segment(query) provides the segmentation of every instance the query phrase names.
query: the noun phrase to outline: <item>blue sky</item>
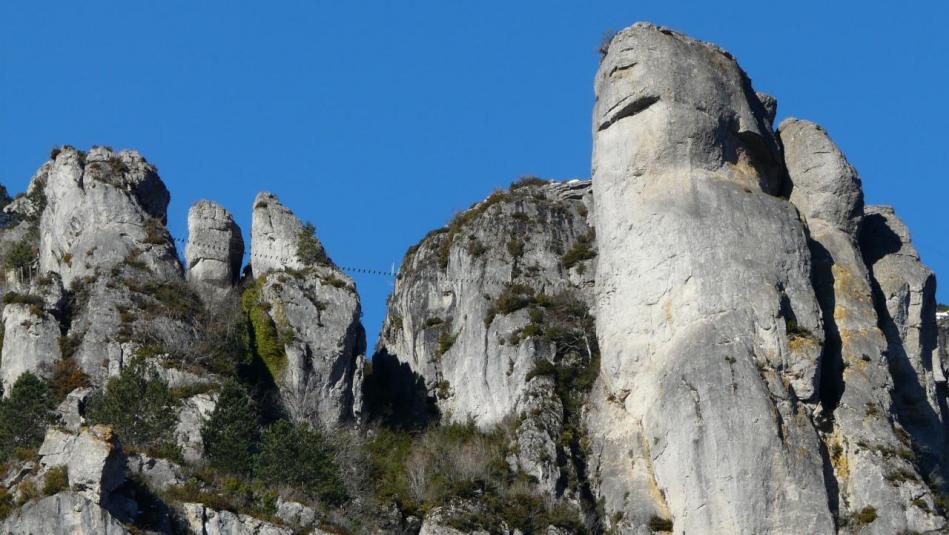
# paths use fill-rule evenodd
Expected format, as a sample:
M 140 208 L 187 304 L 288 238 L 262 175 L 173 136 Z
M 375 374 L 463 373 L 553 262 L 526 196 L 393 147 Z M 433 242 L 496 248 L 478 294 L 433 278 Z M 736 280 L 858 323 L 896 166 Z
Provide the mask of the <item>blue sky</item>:
M 719 44 L 734 53 L 759 89 L 779 98 L 779 118 L 791 115 L 822 123 L 860 171 L 868 202 L 891 204 L 909 225 L 925 262 L 939 274 L 949 274 L 947 151 L 949 40 L 945 39 L 946 3 L 932 1 L 905 3 L 783 2 L 495 1 L 361 2 L 297 1 L 165 1 L 159 2 L 4 2 L 0 8 L 0 180 L 12 192 L 21 191 L 54 144 L 103 145 L 138 149 L 156 165 L 172 193 L 168 224 L 176 236 L 186 237 L 186 212 L 193 201 L 208 197 L 232 210 L 247 235 L 252 199 L 257 191 L 271 190 L 304 219 L 312 221 L 334 260 L 343 265 L 385 269 L 399 262 L 406 248 L 459 210 L 526 173 L 552 178 L 588 177 L 590 166 L 592 86 L 601 34 L 646 19 Z M 370 275 L 356 275 L 372 345 L 381 322 L 390 281 Z M 939 289 L 940 301 L 949 303 L 949 282 Z

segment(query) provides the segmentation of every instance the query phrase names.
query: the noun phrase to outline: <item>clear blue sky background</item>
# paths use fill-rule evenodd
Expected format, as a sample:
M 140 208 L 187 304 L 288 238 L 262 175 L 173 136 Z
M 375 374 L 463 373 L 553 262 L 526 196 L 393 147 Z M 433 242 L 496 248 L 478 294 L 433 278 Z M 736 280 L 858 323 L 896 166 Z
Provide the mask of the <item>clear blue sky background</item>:
M 779 98 L 779 115 L 811 119 L 824 125 L 861 173 L 868 202 L 892 204 L 908 223 L 926 264 L 949 277 L 947 154 L 949 46 L 945 27 L 949 10 L 944 2 L 873 3 L 869 2 L 773 2 L 508 1 L 349 2 L 333 1 L 165 1 L 3 2 L 0 8 L 0 181 L 13 192 L 22 191 L 53 145 L 69 143 L 86 149 L 91 143 L 136 148 L 157 165 L 173 196 L 168 218 L 173 234 L 186 237 L 186 213 L 192 202 L 207 197 L 228 207 L 248 234 L 254 193 L 270 189 L 303 218 L 313 222 L 333 258 L 340 264 L 386 269 L 398 264 L 406 248 L 461 209 L 525 173 L 556 179 L 590 175 L 592 80 L 597 64 L 596 48 L 603 32 L 646 19 L 719 44 L 735 54 L 757 87 Z M 382 320 L 390 280 L 356 275 L 372 345 Z M 949 301 L 948 282 L 938 291 L 942 302 Z

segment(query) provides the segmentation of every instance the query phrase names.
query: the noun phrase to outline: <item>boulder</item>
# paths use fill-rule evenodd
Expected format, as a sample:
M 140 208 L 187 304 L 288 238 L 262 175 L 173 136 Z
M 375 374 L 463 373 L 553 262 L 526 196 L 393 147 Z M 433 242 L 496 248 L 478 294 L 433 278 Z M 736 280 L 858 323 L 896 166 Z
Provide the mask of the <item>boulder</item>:
M 185 254 L 188 280 L 198 288 L 203 295 L 213 296 L 231 289 L 240 278 L 240 270 L 244 252 L 244 244 L 240 229 L 234 220 L 230 212 L 214 202 L 203 200 L 194 204 L 188 213 L 188 228 L 189 236 Z
M 849 163 L 841 151 L 822 128 L 812 122 L 789 118 L 783 121 L 779 128 L 785 156 L 785 161 L 792 185 L 790 199 L 809 223 L 817 220 L 851 234 L 855 233 L 864 207 L 861 181 L 856 171 Z
M 175 463 L 162 458 L 154 458 L 144 454 L 128 455 L 127 462 L 127 474 L 138 477 L 147 484 L 150 489 L 161 492 L 166 491 L 169 487 L 185 484 L 185 479 L 181 467 Z
M 94 391 L 92 388 L 79 388 L 69 393 L 63 401 L 57 407 L 56 412 L 60 426 L 64 429 L 72 433 L 79 433 L 85 422 L 84 414 L 85 404 Z
M 190 532 L 205 535 L 292 535 L 293 531 L 253 517 L 228 511 L 216 511 L 198 503 L 184 503 L 182 507 L 184 519 Z
M 174 431 L 176 442 L 182 453 L 184 460 L 190 463 L 197 463 L 202 459 L 204 452 L 204 446 L 201 431 L 205 423 L 216 407 L 217 399 L 217 393 L 205 393 L 190 397 L 183 401 L 178 414 L 178 422 Z
M 653 517 L 671 519 L 676 533 L 834 533 L 835 525 L 826 494 L 820 444 L 804 403 L 817 400 L 823 331 L 819 305 L 811 284 L 811 260 L 805 229 L 792 205 L 778 196 L 787 188 L 784 167 L 768 114 L 736 60 L 723 49 L 650 24 L 637 24 L 616 34 L 595 78 L 593 188 L 599 256 L 596 268 L 596 330 L 601 353 L 600 373 L 586 422 L 590 437 L 589 464 L 595 498 L 602 501 L 608 528 L 620 533 L 643 533 Z
M 67 468 L 69 487 L 95 503 L 104 503 L 108 501 L 109 493 L 118 488 L 125 480 L 126 459 L 110 427 L 99 425 L 95 425 L 76 434 L 65 432 L 56 428 L 48 429 L 44 441 L 39 450 L 40 462 L 44 469 L 61 466 Z

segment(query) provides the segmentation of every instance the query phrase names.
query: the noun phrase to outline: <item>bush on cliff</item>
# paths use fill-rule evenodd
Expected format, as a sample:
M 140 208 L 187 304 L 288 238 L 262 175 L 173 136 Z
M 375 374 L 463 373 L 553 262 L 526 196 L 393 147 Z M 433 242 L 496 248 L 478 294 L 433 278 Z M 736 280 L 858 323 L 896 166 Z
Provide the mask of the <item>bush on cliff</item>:
M 5 461 L 17 450 L 36 448 L 42 443 L 47 425 L 52 421 L 51 412 L 53 401 L 47 385 L 32 373 L 27 372 L 21 375 L 13 385 L 9 397 L 0 401 L 0 460 Z
M 159 378 L 156 372 L 146 360 L 141 357 L 134 357 L 127 367 L 117 376 L 109 379 L 105 389 L 95 393 L 87 403 L 86 416 L 91 422 L 111 425 L 124 444 L 132 449 L 155 450 L 166 450 L 172 441 L 171 432 L 176 422 L 176 401 L 166 383 Z
M 238 474 L 249 474 L 253 471 L 258 438 L 258 414 L 253 400 L 242 385 L 232 379 L 224 383 L 216 407 L 202 429 L 202 436 L 206 454 L 212 468 L 226 472 Z

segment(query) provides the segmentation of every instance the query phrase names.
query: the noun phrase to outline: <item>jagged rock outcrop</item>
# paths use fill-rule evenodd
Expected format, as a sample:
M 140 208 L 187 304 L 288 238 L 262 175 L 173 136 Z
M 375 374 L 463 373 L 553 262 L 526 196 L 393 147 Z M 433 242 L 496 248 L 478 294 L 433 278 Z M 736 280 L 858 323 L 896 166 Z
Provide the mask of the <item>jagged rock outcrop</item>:
M 254 202 L 252 237 L 252 266 L 255 282 L 243 295 L 243 303 L 252 323 L 255 350 L 273 378 L 284 406 L 293 419 L 306 421 L 322 427 L 332 427 L 355 418 L 353 378 L 361 355 L 365 354 L 365 334 L 360 321 L 361 309 L 353 281 L 328 258 L 322 245 L 313 233 L 313 229 L 305 225 L 272 194 L 260 193 Z
M 226 291 L 233 287 L 239 279 L 244 250 L 244 244 L 240 229 L 229 212 L 218 204 L 203 200 L 194 204 L 188 213 L 188 228 L 189 236 L 185 254 L 188 280 L 206 294 L 213 296 Z
M 184 284 L 182 271 L 173 242 L 164 225 L 169 194 L 153 166 L 135 151 L 115 152 L 105 147 L 93 147 L 88 154 L 70 147 L 54 150 L 51 160 L 42 165 L 31 181 L 29 193 L 24 197 L 32 208 L 21 206 L 16 209 L 37 220 L 39 280 L 55 279 L 68 289 L 68 297 L 60 291 L 61 303 L 57 307 L 47 304 L 60 324 L 62 357 L 75 357 L 80 367 L 98 386 L 110 375 L 117 373 L 144 342 L 178 348 L 186 347 L 194 333 L 191 325 L 199 305 Z M 51 292 L 35 292 L 48 301 Z
M 894 410 L 900 423 L 911 435 L 912 443 L 905 445 L 913 448 L 919 458 L 918 465 L 927 480 L 944 489 L 949 485 L 949 468 L 946 464 L 946 405 L 945 364 L 938 352 L 938 333 L 935 315 L 936 307 L 936 282 L 934 274 L 923 264 L 912 242 L 907 228 L 890 207 L 869 206 L 861 228 L 860 241 L 865 260 L 871 271 L 878 322 L 886 338 L 887 352 L 893 383 Z
M 304 224 L 288 208 L 284 206 L 274 194 L 263 191 L 256 196 L 253 207 L 251 241 L 251 267 L 255 277 L 262 276 L 271 271 L 291 269 L 302 269 L 307 266 L 298 254 L 298 246 L 302 234 L 307 234 L 304 230 Z M 326 256 L 321 243 L 317 242 L 315 250 L 311 252 L 314 258 Z
M 537 293 L 552 295 L 566 291 L 588 306 L 592 301 L 592 268 L 595 263 L 592 229 L 585 219 L 591 207 L 589 182 L 534 184 L 496 193 L 456 217 L 448 226 L 430 233 L 406 254 L 388 308 L 375 359 L 389 355 L 408 367 L 414 377 L 421 380 L 428 395 L 436 399 L 439 412 L 457 422 L 473 418 L 480 427 L 495 424 L 512 413 L 527 391 L 528 375 L 539 360 L 555 361 L 555 344 L 548 344 L 539 333 L 523 332 L 532 323 L 528 308 Z M 583 261 L 575 254 L 565 262 L 565 254 L 582 248 Z
M 21 534 L 34 535 L 46 534 L 95 535 L 129 535 L 130 532 L 123 523 L 114 517 L 105 509 L 93 501 L 76 492 L 66 491 L 29 503 L 14 512 L 0 524 L 0 533 L 7 535 Z
M 945 522 L 921 507 L 907 507 L 906 497 L 931 505 L 933 498 L 908 455 L 887 455 L 880 452 L 909 452 L 912 445 L 902 427 L 894 425 L 891 411 L 893 404 L 889 391 L 894 382 L 890 372 L 903 367 L 908 358 L 894 351 L 893 344 L 878 327 L 878 307 L 874 307 L 874 289 L 877 282 L 870 270 L 875 260 L 866 258 L 868 249 L 880 246 L 879 236 L 868 236 L 866 230 L 874 216 L 864 216 L 863 195 L 859 176 L 823 129 L 809 122 L 789 118 L 780 125 L 780 136 L 785 152 L 785 160 L 792 186 L 790 200 L 800 209 L 809 229 L 814 267 L 814 284 L 821 307 L 826 336 L 823 340 L 821 402 L 817 420 L 820 425 L 829 463 L 825 476 L 832 484 L 827 486 L 832 510 L 839 518 L 851 517 L 871 506 L 878 516 L 867 531 L 877 533 L 893 533 L 906 529 L 921 531 L 941 528 Z
M 26 371 L 42 377 L 47 376 L 52 365 L 61 358 L 59 343 L 60 331 L 59 323 L 55 317 L 44 309 L 43 304 L 19 304 L 11 303 L 4 307 L 2 313 L 3 330 L 2 357 L 0 364 L 0 379 L 4 393 L 8 394 L 16 380 Z
M 806 233 L 794 207 L 778 196 L 785 188 L 780 155 L 767 113 L 735 59 L 719 48 L 652 25 L 637 24 L 615 35 L 597 73 L 595 86 L 593 179 L 599 259 L 596 272 L 597 333 L 601 350 L 601 370 L 587 424 L 593 442 L 590 458 L 595 491 L 619 533 L 641 533 L 653 517 L 671 519 L 676 533 L 833 533 L 835 522 L 827 504 L 819 442 L 803 402 L 816 399 L 823 328 L 818 303 L 810 282 L 811 266 Z
M 46 206 L 40 219 L 40 268 L 42 272 L 58 272 L 67 288 L 75 279 L 95 275 L 125 261 L 132 255 L 151 271 L 165 277 L 180 276 L 181 271 L 174 245 L 164 228 L 167 205 L 171 197 L 154 168 L 136 151 L 115 152 L 105 147 L 94 147 L 86 154 L 68 147 L 57 154 L 43 177 Z
M 464 422 L 470 419 L 484 429 L 510 419 L 518 421 L 512 465 L 535 478 L 549 495 L 577 491 L 571 441 L 560 439 L 576 432 L 579 389 L 556 385 L 557 368 L 575 369 L 579 375 L 595 375 L 596 346 L 588 312 L 592 301 L 592 275 L 595 262 L 595 241 L 588 217 L 592 204 L 589 181 L 551 182 L 526 178 L 507 191 L 499 191 L 459 215 L 446 227 L 430 233 L 407 253 L 392 291 L 366 394 L 389 399 L 370 402 L 377 416 L 407 418 L 411 406 L 415 419 L 425 420 L 429 403 L 447 421 Z M 558 392 L 572 397 L 565 401 Z

